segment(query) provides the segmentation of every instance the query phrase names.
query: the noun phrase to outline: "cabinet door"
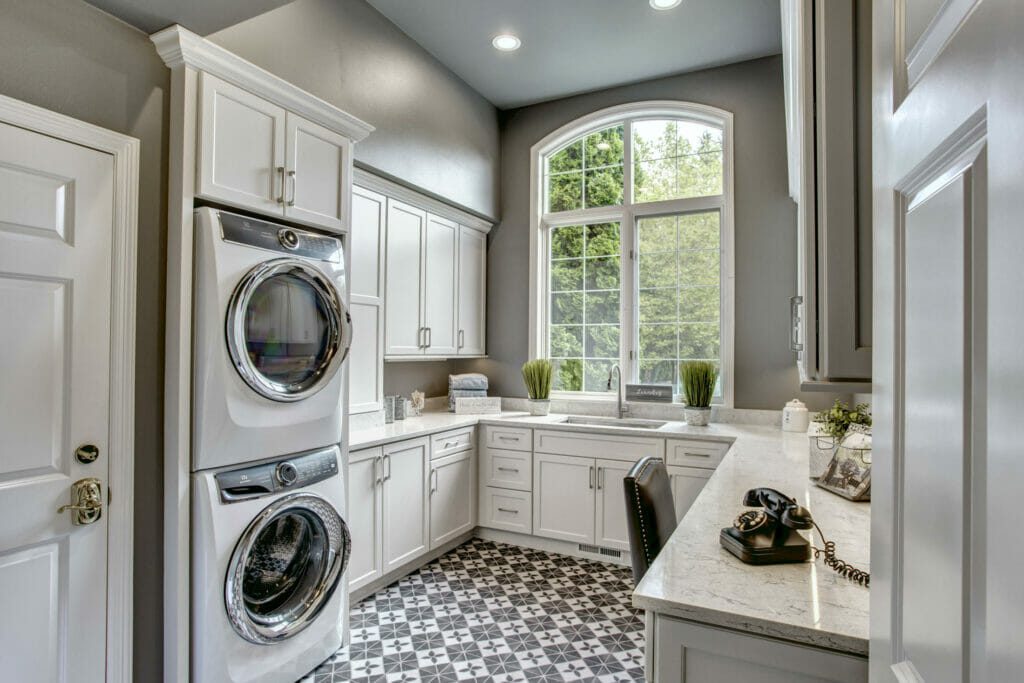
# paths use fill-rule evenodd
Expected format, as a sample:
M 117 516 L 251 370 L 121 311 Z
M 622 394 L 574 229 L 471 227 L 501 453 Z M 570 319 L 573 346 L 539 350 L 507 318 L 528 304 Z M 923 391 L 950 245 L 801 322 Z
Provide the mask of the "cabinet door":
M 580 543 L 593 543 L 595 536 L 595 502 L 596 468 L 594 459 L 546 454 L 534 454 L 533 513 L 534 535 Z
M 383 450 L 384 478 L 383 493 L 383 547 L 384 551 L 383 570 L 385 574 L 414 559 L 428 550 L 428 523 L 427 487 L 429 456 L 427 439 L 423 438 L 386 445 Z
M 379 194 L 354 186 L 352 193 L 352 209 L 351 228 L 347 244 L 351 262 L 349 274 L 350 311 L 354 333 L 349 358 L 349 411 L 353 414 L 380 410 L 383 406 L 384 313 L 383 309 L 384 233 L 386 210 L 386 198 Z
M 351 414 L 370 412 L 381 409 L 383 404 L 383 358 L 381 344 L 381 309 L 380 305 L 363 303 L 353 300 L 349 308 L 352 323 L 353 335 L 348 359 L 349 371 L 349 409 Z
M 348 185 L 350 181 L 351 153 L 351 142 L 341 135 L 289 112 L 286 118 L 287 141 L 286 146 L 286 185 L 285 214 L 288 218 L 333 230 L 342 230 L 346 228 Z
M 704 487 L 714 471 L 706 469 L 686 467 L 669 467 L 668 471 L 670 478 L 677 520 L 680 522 Z
M 349 282 L 349 290 L 353 299 L 364 298 L 382 304 L 385 243 L 384 244 L 385 223 L 387 212 L 387 200 L 384 196 L 357 186 L 352 189 L 352 211 L 351 228 L 347 247 L 350 253 L 351 263 Z
M 595 545 L 623 550 L 630 550 L 625 508 L 625 498 L 623 481 L 631 466 L 631 463 L 612 460 L 596 460 L 596 517 Z
M 265 213 L 283 215 L 286 113 L 284 109 L 206 73 L 200 74 L 200 123 L 198 151 L 197 195 Z
M 350 590 L 359 588 L 382 576 L 382 515 L 381 480 L 382 476 L 381 449 L 377 448 L 365 452 L 352 454 L 348 472 L 348 501 L 346 519 L 351 534 L 352 546 L 348 572 Z
M 430 479 L 430 548 L 435 548 L 470 530 L 476 526 L 475 506 L 476 480 L 474 469 L 475 451 L 464 451 L 431 462 Z
M 421 312 L 422 308 L 422 263 L 426 218 L 426 212 L 396 201 L 388 200 L 386 238 L 386 330 L 386 355 L 422 355 L 424 340 Z
M 458 321 L 457 342 L 459 355 L 482 355 L 486 354 L 485 343 L 485 323 L 487 236 L 479 231 L 459 225 Z
M 424 325 L 426 329 L 426 354 L 450 356 L 457 353 L 456 319 L 458 224 L 428 213 L 426 226 L 423 285 L 424 291 Z

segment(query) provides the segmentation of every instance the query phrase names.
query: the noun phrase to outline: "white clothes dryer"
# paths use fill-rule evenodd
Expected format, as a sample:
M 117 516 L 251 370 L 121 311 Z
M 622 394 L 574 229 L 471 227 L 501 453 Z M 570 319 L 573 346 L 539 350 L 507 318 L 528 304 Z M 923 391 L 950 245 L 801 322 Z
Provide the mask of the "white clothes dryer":
M 347 298 L 344 248 L 340 237 L 204 207 L 195 211 L 195 256 L 193 366 L 192 471 L 244 463 L 340 443 L 345 401 L 342 366 L 351 342 L 351 321 L 346 306 Z
M 340 648 L 347 627 L 348 603 L 345 574 L 350 551 L 350 536 L 344 520 L 345 496 L 339 449 L 335 446 L 237 468 L 198 472 L 192 475 L 193 543 L 192 556 L 192 679 L 193 683 L 292 683 L 304 676 Z

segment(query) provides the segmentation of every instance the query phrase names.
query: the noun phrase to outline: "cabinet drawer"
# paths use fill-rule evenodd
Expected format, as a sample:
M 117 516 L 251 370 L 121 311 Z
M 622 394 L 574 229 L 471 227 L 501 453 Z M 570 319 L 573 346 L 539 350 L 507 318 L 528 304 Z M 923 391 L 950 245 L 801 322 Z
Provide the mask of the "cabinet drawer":
M 545 430 L 537 430 L 534 435 L 534 452 L 539 453 L 613 459 L 634 462 L 645 456 L 664 457 L 665 443 L 663 439 L 613 435 L 599 435 L 585 432 Z
M 510 490 L 488 487 L 481 487 L 480 518 L 479 522 L 480 526 L 528 534 L 532 533 L 532 495 L 528 492 Z
M 452 454 L 472 449 L 475 445 L 474 428 L 470 427 L 465 429 L 455 430 L 434 435 L 431 440 L 431 458 L 436 459 Z
M 485 445 L 492 448 L 522 451 L 532 451 L 532 430 L 528 429 L 498 426 L 485 426 Z
M 532 457 L 530 453 L 488 448 L 484 448 L 481 466 L 481 485 L 529 491 L 532 487 Z
M 678 440 L 668 439 L 666 445 L 666 465 L 674 465 L 714 469 L 719 464 L 730 447 L 730 444 L 718 442 L 691 440 Z

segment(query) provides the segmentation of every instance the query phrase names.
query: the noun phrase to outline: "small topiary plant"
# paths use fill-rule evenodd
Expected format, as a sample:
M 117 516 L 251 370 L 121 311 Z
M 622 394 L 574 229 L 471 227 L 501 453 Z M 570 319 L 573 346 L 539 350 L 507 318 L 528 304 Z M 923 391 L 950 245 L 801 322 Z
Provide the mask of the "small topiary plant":
M 693 408 L 706 408 L 710 407 L 719 372 L 715 363 L 708 361 L 684 361 L 680 366 L 680 373 L 686 406 Z
M 522 375 L 527 388 L 529 398 L 533 400 L 548 400 L 550 395 L 553 366 L 549 359 L 537 359 L 525 363 L 522 367 Z
M 846 403 L 836 399 L 832 407 L 828 410 L 817 413 L 813 420 L 822 424 L 824 433 L 835 438 L 838 442 L 843 438 L 851 425 L 856 424 L 871 426 L 872 420 L 868 404 L 864 403 L 856 404 L 852 411 Z

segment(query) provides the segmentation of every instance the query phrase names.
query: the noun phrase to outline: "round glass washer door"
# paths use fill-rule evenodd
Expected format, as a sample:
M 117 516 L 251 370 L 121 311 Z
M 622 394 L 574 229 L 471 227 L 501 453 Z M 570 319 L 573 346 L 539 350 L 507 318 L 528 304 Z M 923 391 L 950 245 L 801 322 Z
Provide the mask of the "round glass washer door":
M 309 626 L 331 598 L 347 565 L 351 547 L 348 528 L 332 505 L 320 496 L 309 493 L 295 493 L 280 499 L 263 510 L 248 527 L 237 544 L 228 567 L 225 588 L 226 611 L 234 630 L 245 639 L 256 644 L 270 644 L 290 638 Z
M 260 395 L 275 401 L 292 402 L 307 398 L 324 387 L 336 373 L 348 352 L 351 341 L 351 324 L 349 315 L 334 284 L 322 271 L 294 258 L 281 258 L 265 262 L 255 267 L 244 276 L 234 291 L 229 304 L 226 326 L 227 343 L 233 364 L 244 381 Z

